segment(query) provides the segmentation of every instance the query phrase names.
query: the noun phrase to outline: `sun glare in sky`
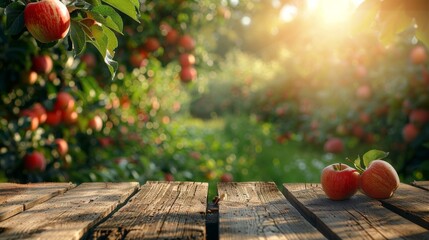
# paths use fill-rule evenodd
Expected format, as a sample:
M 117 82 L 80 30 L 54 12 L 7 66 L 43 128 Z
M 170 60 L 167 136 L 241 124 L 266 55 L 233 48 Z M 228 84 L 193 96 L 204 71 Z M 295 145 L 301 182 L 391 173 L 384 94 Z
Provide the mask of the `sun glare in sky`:
M 353 11 L 364 0 L 306 0 L 306 9 L 301 10 L 316 17 L 322 23 L 326 25 L 332 25 L 344 23 L 346 21 L 347 21 Z M 280 14 L 280 19 L 285 22 L 290 22 L 294 20 L 300 10 L 295 5 L 291 4 L 287 4 L 282 7 Z

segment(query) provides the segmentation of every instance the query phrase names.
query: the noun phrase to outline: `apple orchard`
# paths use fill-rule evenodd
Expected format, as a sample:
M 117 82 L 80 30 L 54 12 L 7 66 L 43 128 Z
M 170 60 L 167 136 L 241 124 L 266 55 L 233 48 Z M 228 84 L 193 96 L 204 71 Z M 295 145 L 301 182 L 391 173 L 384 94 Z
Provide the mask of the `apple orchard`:
M 403 180 L 421 180 L 429 178 L 429 74 L 428 61 L 429 32 L 427 27 L 429 6 L 420 0 L 313 1 L 173 0 L 160 1 L 144 0 L 92 0 L 78 1 L 42 0 L 38 1 L 0 0 L 0 181 L 25 182 L 54 181 L 134 181 L 161 180 L 227 181 L 265 180 L 280 182 L 303 181 L 319 181 L 322 168 L 336 162 L 343 162 L 371 149 L 380 149 L 389 153 L 388 159 Z

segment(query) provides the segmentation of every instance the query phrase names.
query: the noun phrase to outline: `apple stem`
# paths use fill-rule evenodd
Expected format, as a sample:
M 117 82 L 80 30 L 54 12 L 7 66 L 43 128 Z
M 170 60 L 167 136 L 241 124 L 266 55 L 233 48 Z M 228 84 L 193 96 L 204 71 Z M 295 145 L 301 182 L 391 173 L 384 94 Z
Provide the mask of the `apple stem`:
M 352 164 L 353 164 L 357 171 L 361 174 L 361 173 L 365 170 L 354 162 L 356 161 L 353 161 L 347 157 L 346 160 Z
M 339 165 L 336 164 L 333 166 L 335 171 L 340 171 L 341 169 L 341 163 L 337 164 Z
M 364 169 L 359 166 L 355 165 L 356 170 L 360 173 L 363 173 Z

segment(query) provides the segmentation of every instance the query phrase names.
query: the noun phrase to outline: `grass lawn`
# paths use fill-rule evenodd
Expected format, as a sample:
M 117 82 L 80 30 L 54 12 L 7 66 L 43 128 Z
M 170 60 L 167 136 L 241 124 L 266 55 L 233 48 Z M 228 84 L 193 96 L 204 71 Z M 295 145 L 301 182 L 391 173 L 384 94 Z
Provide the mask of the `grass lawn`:
M 205 146 L 201 151 L 201 155 L 210 157 L 205 161 L 210 165 L 209 161 L 214 160 L 218 172 L 217 177 L 224 172 L 230 172 L 234 177 L 234 181 L 273 181 L 277 184 L 289 182 L 319 182 L 321 170 L 326 166 L 335 162 L 345 162 L 346 157 L 354 158 L 356 155 L 336 155 L 324 153 L 322 147 L 309 145 L 296 136 L 285 142 L 279 144 L 276 140 L 276 132 L 272 125 L 267 123 L 260 123 L 247 116 L 235 117 L 218 118 L 206 121 L 197 119 L 184 119 L 175 123 L 180 125 L 186 131 L 181 131 L 185 136 L 175 136 L 179 138 L 184 137 L 200 144 L 201 140 L 205 142 Z M 209 179 L 210 185 L 210 197 L 215 195 L 215 185 L 219 180 L 219 178 Z M 196 179 L 196 181 L 207 181 L 207 179 Z

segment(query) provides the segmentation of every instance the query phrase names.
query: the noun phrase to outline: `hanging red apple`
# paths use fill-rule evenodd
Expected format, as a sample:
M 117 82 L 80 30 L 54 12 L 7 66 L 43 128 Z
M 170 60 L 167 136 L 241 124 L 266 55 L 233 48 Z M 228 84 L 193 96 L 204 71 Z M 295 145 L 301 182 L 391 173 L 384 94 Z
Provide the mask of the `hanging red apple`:
M 58 0 L 43 0 L 41 1 L 27 4 L 24 11 L 24 22 L 27 29 L 31 34 L 34 38 L 43 43 L 47 43 L 61 39 L 63 39 L 67 34 L 69 30 L 70 26 L 70 15 L 67 8 L 63 3 Z
M 44 171 L 46 167 L 46 161 L 44 156 L 42 153 L 35 151 L 24 156 L 24 168 L 30 171 Z
M 181 69 L 180 74 L 180 78 L 182 82 L 187 83 L 192 81 L 196 79 L 197 75 L 197 72 L 195 68 L 191 66 L 187 67 L 185 67 Z
M 96 131 L 100 131 L 102 129 L 103 125 L 103 120 L 97 115 L 95 116 L 89 120 L 88 125 L 89 128 Z
M 68 144 L 65 140 L 61 138 L 56 138 L 58 139 L 55 139 L 56 148 L 58 152 L 61 155 L 59 156 L 63 156 L 67 154 L 68 150 Z
M 179 57 L 179 61 L 181 66 L 184 67 L 188 67 L 194 65 L 196 61 L 195 56 L 192 54 L 186 53 L 182 53 Z
M 43 74 L 47 74 L 51 72 L 53 68 L 53 63 L 52 58 L 48 55 L 37 55 L 39 56 L 34 56 L 32 59 L 32 70 L 33 70 L 37 73 Z
M 192 51 L 195 47 L 195 40 L 189 35 L 183 35 L 179 40 L 179 44 L 184 50 L 188 51 Z

